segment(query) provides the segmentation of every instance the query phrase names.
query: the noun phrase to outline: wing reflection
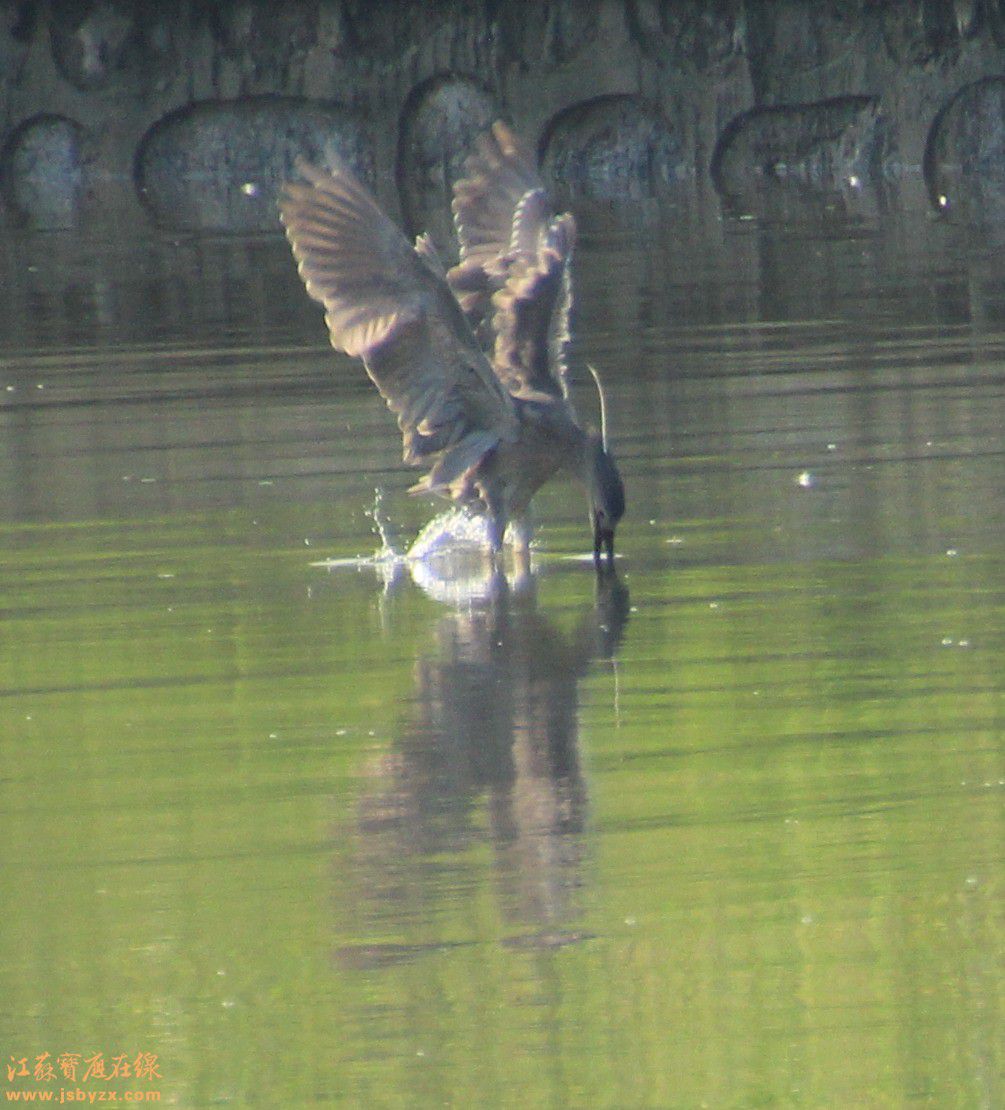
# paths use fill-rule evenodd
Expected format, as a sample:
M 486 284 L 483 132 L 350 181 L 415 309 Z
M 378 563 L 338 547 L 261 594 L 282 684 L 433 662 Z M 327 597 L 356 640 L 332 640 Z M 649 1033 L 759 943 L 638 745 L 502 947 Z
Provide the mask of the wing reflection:
M 621 641 L 629 612 L 627 589 L 614 572 L 597 578 L 595 601 L 568 635 L 538 608 L 534 579 L 515 592 L 500 578 L 491 600 L 480 608 L 449 613 L 434 625 L 432 649 L 416 661 L 414 698 L 394 751 L 373 759 L 357 812 L 354 878 L 362 929 L 393 925 L 396 933 L 442 909 L 445 901 L 475 898 L 486 863 L 478 846 L 489 845 L 491 883 L 504 927 L 531 927 L 531 936 L 510 937 L 511 943 L 552 946 L 582 937 L 568 928 L 578 915 L 588 841 L 586 830 L 588 793 L 580 762 L 578 726 L 578 685 L 594 660 L 612 659 Z M 343 949 L 339 957 L 352 964 L 354 950 Z

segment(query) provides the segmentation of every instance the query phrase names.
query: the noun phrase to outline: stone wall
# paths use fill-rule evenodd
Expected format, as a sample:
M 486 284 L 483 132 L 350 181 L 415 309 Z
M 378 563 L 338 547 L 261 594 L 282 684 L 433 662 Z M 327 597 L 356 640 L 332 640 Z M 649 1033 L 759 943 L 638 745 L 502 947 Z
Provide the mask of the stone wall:
M 298 158 L 349 160 L 411 228 L 447 235 L 446 197 L 473 135 L 498 115 L 509 119 L 536 144 L 544 167 L 562 190 L 611 198 L 638 198 L 713 183 L 723 197 L 743 203 L 766 182 L 793 181 L 815 189 L 861 189 L 876 183 L 924 182 L 932 205 L 995 212 L 1005 153 L 1005 0 L 323 0 L 48 0 L 0 0 L 0 179 L 5 220 L 52 227 L 153 220 L 165 226 L 206 231 L 275 229 L 275 192 Z

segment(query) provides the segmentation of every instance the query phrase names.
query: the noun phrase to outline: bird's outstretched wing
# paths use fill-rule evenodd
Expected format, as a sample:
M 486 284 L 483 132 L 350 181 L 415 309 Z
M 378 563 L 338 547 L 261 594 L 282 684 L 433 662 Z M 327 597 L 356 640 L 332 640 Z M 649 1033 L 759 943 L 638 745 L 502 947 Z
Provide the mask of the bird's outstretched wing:
M 553 217 L 553 206 L 531 158 L 505 123 L 497 122 L 479 141 L 465 168 L 465 176 L 454 185 L 453 209 L 460 245 L 460 262 L 448 273 L 448 282 L 484 345 L 492 351 L 493 369 L 511 393 L 544 395 L 567 397 L 565 351 L 568 343 L 571 294 L 569 270 L 576 229 L 572 215 Z
M 490 130 L 476 140 L 475 149 L 465 163 L 465 176 L 454 184 L 452 208 L 459 237 L 461 262 L 492 271 L 500 257 L 512 251 L 535 251 L 538 237 L 547 224 L 550 208 L 545 188 L 535 167 L 533 159 L 508 126 L 498 120 Z
M 565 353 L 569 338 L 568 325 L 570 287 L 568 262 L 575 230 L 572 216 L 567 214 L 554 220 L 545 233 L 535 255 L 517 256 L 506 283 L 492 296 L 494 340 L 493 370 L 512 393 L 535 391 L 554 396 L 566 396 L 566 368 Z
M 350 171 L 340 166 L 329 173 L 300 162 L 297 170 L 307 183 L 288 183 L 279 202 L 282 219 L 308 293 L 323 305 L 333 347 L 359 358 L 397 418 L 403 437 L 405 462 L 415 465 L 432 464 L 432 471 L 417 488 L 445 492 L 500 442 L 516 433 L 514 402 L 494 374 L 463 315 L 427 240 L 420 239 L 414 248 Z

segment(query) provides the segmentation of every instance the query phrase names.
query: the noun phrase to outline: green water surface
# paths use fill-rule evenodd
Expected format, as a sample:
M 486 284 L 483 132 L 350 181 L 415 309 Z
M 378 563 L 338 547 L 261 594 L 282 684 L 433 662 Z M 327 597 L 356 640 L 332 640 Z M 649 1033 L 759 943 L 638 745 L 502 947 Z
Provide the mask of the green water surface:
M 45 334 L 11 332 L 2 365 L 0 571 L 0 1042 L 5 1063 L 68 1052 L 157 1055 L 159 1080 L 88 1080 L 87 1090 L 155 1089 L 174 1106 L 989 1107 L 1002 1106 L 1005 800 L 1001 429 L 1005 418 L 1005 291 L 989 255 L 913 253 L 902 240 L 809 229 L 783 275 L 767 263 L 787 248 L 768 227 L 756 251 L 744 225 L 684 274 L 661 243 L 583 238 L 579 341 L 612 381 L 612 421 L 630 495 L 616 578 L 599 582 L 580 555 L 588 543 L 578 492 L 559 484 L 542 494 L 535 576 L 449 604 L 400 574 L 390 586 L 372 566 L 312 566 L 376 549 L 368 512 L 377 484 L 398 527 L 411 535 L 436 508 L 408 500 L 389 415 L 344 361 L 334 377 L 317 316 L 306 306 L 268 326 L 270 303 L 300 305 L 282 243 L 223 245 L 211 273 L 231 272 L 245 316 L 211 296 L 189 247 L 159 246 L 200 290 L 143 341 L 127 288 L 159 288 L 166 275 L 113 266 L 122 300 L 72 313 L 38 289 L 21 306 L 55 321 Z M 67 1086 L 14 1075 L 4 1094 Z

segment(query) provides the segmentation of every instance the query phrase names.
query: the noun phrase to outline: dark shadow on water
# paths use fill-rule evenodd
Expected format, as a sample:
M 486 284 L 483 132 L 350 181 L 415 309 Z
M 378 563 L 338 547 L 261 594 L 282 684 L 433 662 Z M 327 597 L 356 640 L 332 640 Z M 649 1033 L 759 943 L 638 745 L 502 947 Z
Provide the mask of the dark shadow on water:
M 502 942 L 520 948 L 556 948 L 590 936 L 576 927 L 589 852 L 587 787 L 580 761 L 579 684 L 596 660 L 613 660 L 621 642 L 629 614 L 629 591 L 613 572 L 598 578 L 594 603 L 586 608 L 567 634 L 538 605 L 535 579 L 525 579 L 521 590 L 511 590 L 504 581 L 484 605 L 439 616 L 431 627 L 429 648 L 415 660 L 413 694 L 393 749 L 374 757 L 367 767 L 355 814 L 352 872 L 343 894 L 346 911 L 358 916 L 352 931 L 415 936 L 452 901 L 463 900 L 476 888 L 474 855 L 487 844 L 503 928 L 511 931 Z M 440 949 L 437 943 L 359 944 L 338 949 L 335 956 L 344 967 L 380 967 Z

